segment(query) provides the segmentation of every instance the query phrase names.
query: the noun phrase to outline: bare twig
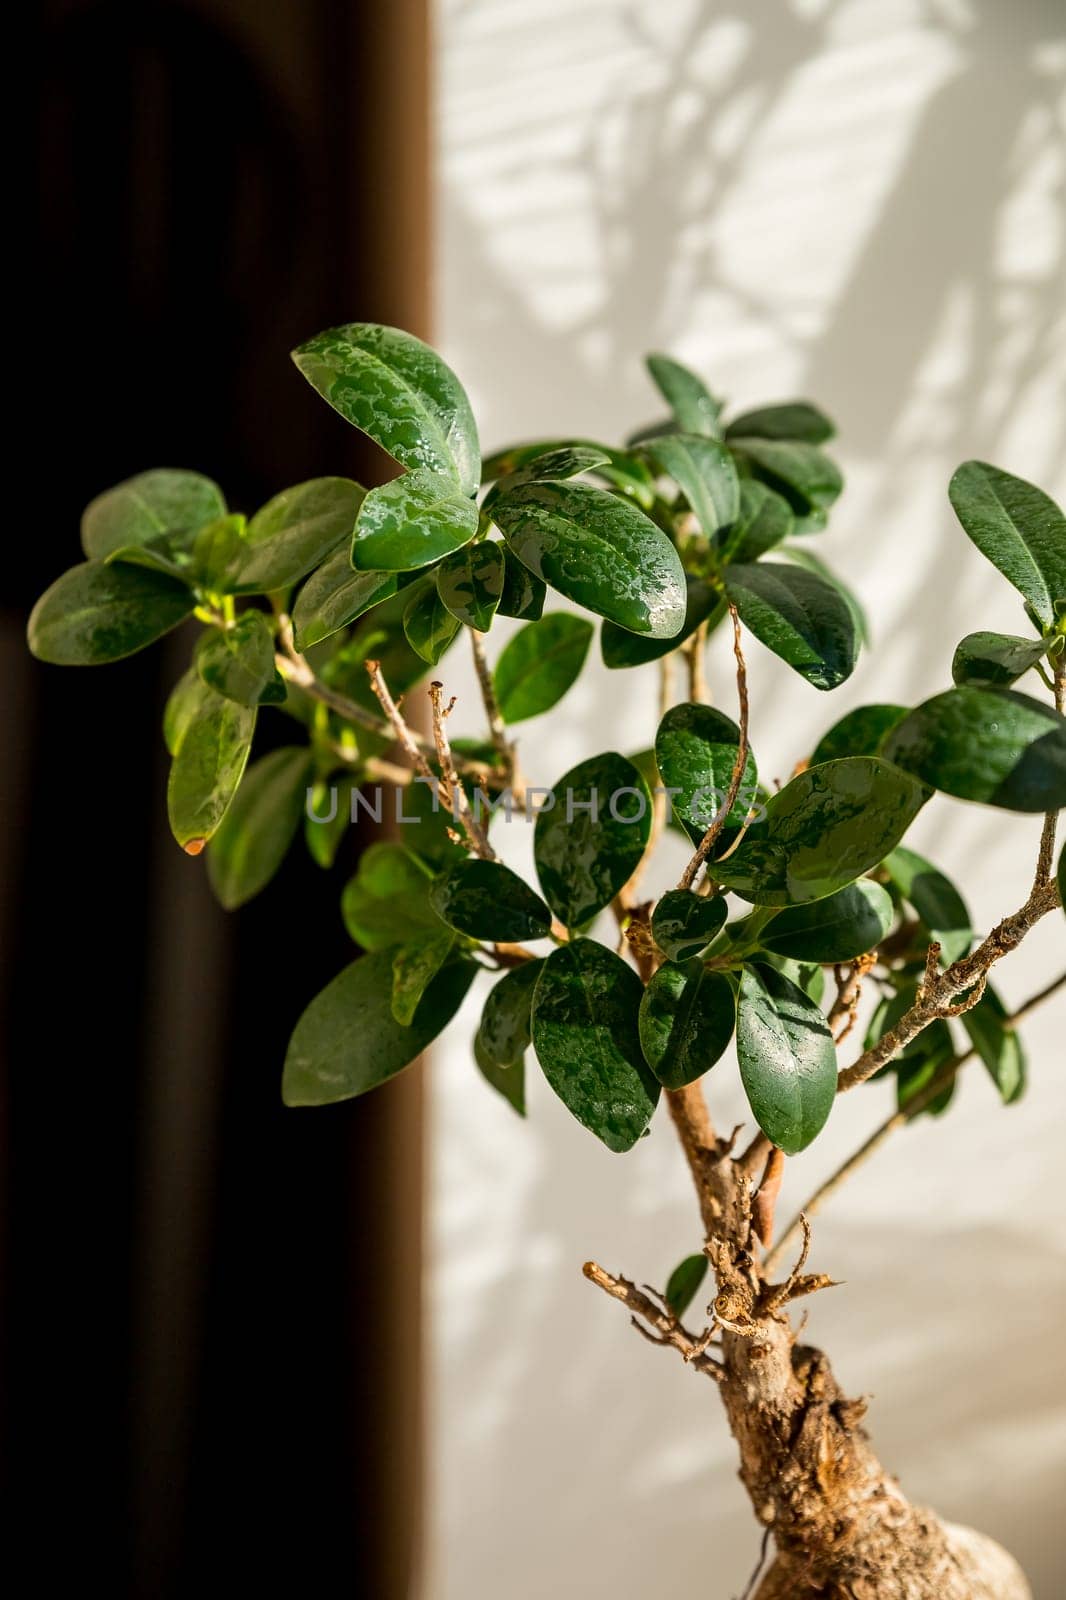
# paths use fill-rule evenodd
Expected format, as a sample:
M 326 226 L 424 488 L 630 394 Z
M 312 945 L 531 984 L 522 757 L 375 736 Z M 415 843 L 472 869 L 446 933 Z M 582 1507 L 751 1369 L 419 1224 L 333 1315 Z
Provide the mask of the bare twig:
M 775 1146 L 771 1146 L 758 1190 L 753 1198 L 752 1211 L 752 1222 L 755 1233 L 765 1247 L 769 1248 L 773 1244 L 774 1221 L 775 1210 L 784 1174 L 785 1153 Z
M 513 774 L 514 751 L 508 737 L 496 694 L 491 671 L 484 649 L 484 635 L 471 627 L 470 634 L 473 659 L 492 743 L 499 757 L 504 771 Z
M 904 1107 L 897 1110 L 878 1126 L 863 1144 L 828 1178 L 813 1193 L 790 1223 L 778 1243 L 765 1260 L 764 1271 L 771 1272 L 799 1233 L 803 1217 L 814 1216 L 860 1167 L 887 1141 L 891 1134 L 921 1114 L 950 1086 L 959 1070 L 977 1055 L 976 1048 L 972 1046 L 944 1064 L 924 1088 L 917 1093 Z M 1025 1001 L 1006 1021 L 1004 1026 L 1012 1029 L 1066 984 L 1066 972 Z
M 678 883 L 680 889 L 690 889 L 726 823 L 736 802 L 742 782 L 748 754 L 748 730 L 749 708 L 746 673 L 739 617 L 735 606 L 730 604 L 729 609 L 733 624 L 739 713 L 739 739 L 737 753 L 726 798 L 697 847 Z
M 417 771 L 433 785 L 438 781 L 429 763 L 422 740 L 410 728 L 393 698 L 381 671 L 380 663 L 376 660 L 367 660 L 365 664 L 371 688 L 382 707 L 388 728 L 409 757 Z
M 705 651 L 707 636 L 707 621 L 700 624 L 682 648 L 688 667 L 690 700 L 697 703 L 708 703 L 709 695 L 705 667 Z
M 1057 827 L 1057 813 L 1053 811 L 1045 815 L 1041 836 L 1033 888 L 1038 888 L 1051 880 L 1054 861 L 1054 851 Z M 1060 652 L 1055 662 L 1053 686 L 1056 710 L 1062 714 L 1066 700 L 1066 652 Z
M 875 952 L 869 952 L 843 965 L 838 965 L 835 969 L 837 993 L 827 1016 L 827 1024 L 834 1031 L 839 1023 L 843 1025 L 834 1033 L 834 1041 L 838 1045 L 850 1034 L 856 1023 L 864 978 L 876 963 L 877 958 Z
M 720 1363 L 704 1349 L 699 1348 L 700 1341 L 685 1329 L 679 1320 L 662 1308 L 627 1279 L 610 1274 L 594 1262 L 588 1261 L 583 1268 L 584 1275 L 609 1295 L 625 1304 L 633 1314 L 634 1326 L 654 1343 L 670 1346 L 681 1354 L 686 1363 L 716 1380 L 720 1380 L 723 1370 Z M 648 1326 L 642 1327 L 639 1318 Z
M 495 853 L 480 822 L 474 817 L 468 798 L 457 774 L 453 755 L 444 724 L 455 704 L 454 697 L 445 708 L 443 701 L 443 686 L 437 679 L 430 684 L 430 694 L 434 740 L 441 773 L 441 787 L 446 803 L 466 833 L 474 853 L 485 860 L 496 860 Z

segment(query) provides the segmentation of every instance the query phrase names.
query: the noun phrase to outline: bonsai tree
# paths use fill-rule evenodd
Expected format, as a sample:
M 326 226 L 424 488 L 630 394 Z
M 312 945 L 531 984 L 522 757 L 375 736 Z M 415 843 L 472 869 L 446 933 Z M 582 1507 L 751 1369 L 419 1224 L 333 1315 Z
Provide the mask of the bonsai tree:
M 974 632 L 957 645 L 949 685 L 914 707 L 872 703 L 797 736 L 795 772 L 781 787 L 760 776 L 744 658 L 754 641 L 826 693 L 850 675 L 867 630 L 859 605 L 811 548 L 842 488 L 826 415 L 806 401 L 768 406 L 730 418 L 698 377 L 664 355 L 647 362 L 670 415 L 618 447 L 584 439 L 539 440 L 482 460 L 471 407 L 456 377 L 430 348 L 401 330 L 356 323 L 321 333 L 294 352 L 297 368 L 339 414 L 393 456 L 400 474 L 370 492 L 340 476 L 289 487 L 247 520 L 196 472 L 151 470 L 100 495 L 83 515 L 84 562 L 59 577 L 30 616 L 29 647 L 45 662 L 86 666 L 130 655 L 192 617 L 197 625 L 191 664 L 166 704 L 169 825 L 184 851 L 200 854 L 222 905 L 233 908 L 262 891 L 300 832 L 315 862 L 329 868 L 349 820 L 365 811 L 392 824 L 341 892 L 341 913 L 360 953 L 308 1003 L 287 1047 L 281 1090 L 290 1107 L 321 1106 L 362 1094 L 406 1068 L 448 1025 L 474 982 L 486 990 L 472 1055 L 483 1077 L 523 1116 L 529 1055 L 588 1134 L 623 1156 L 665 1113 L 694 1181 L 693 1252 L 656 1292 L 586 1262 L 586 1278 L 628 1310 L 637 1328 L 718 1391 L 739 1449 L 741 1476 L 775 1553 L 757 1596 L 1007 1600 L 1029 1592 L 1013 1560 L 989 1540 L 907 1502 L 863 1431 L 863 1403 L 840 1392 L 827 1358 L 797 1335 L 791 1311 L 832 1281 L 806 1269 L 812 1214 L 857 1163 L 917 1116 L 942 1114 L 971 1058 L 981 1061 L 1008 1106 L 1025 1090 L 1025 1049 L 990 976 L 1042 917 L 1061 914 L 1063 859 L 1054 870 L 1055 812 L 1066 803 L 1066 521 L 1044 492 L 997 468 L 970 460 L 951 478 L 950 498 L 965 533 L 1021 595 L 1018 636 Z M 1032 874 L 989 934 L 978 936 L 959 890 L 904 842 L 915 817 L 943 796 L 1045 818 Z M 568 773 L 547 772 L 548 740 L 517 752 L 515 726 L 558 705 L 583 668 L 595 628 L 609 670 L 658 672 L 662 714 L 627 753 L 594 750 Z M 816 1140 L 839 1096 L 891 1075 L 898 1109 L 783 1230 L 774 1216 L 783 1167 Z M 463 634 L 472 652 L 486 716 L 482 741 L 449 738 L 446 655 Z M 668 829 L 687 847 L 677 882 L 653 901 L 641 896 L 642 873 Z M 716 688 L 735 716 L 707 703 L 705 641 L 715 628 L 731 630 L 736 681 Z M 751 1109 L 751 1126 L 724 1133 L 712 1118 L 715 1079 L 737 1070 Z M 536 885 L 501 863 L 494 840 L 518 818 L 533 823 Z M 287 716 L 288 741 L 250 761 L 261 707 Z M 497 615 L 520 621 L 500 651 L 491 642 Z M 545 609 L 550 589 L 577 608 Z

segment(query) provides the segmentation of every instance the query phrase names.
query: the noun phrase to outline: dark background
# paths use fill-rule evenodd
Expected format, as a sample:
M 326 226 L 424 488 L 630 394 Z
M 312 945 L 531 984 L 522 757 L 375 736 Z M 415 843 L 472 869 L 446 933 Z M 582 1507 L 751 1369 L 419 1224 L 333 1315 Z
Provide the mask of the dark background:
M 122 664 L 83 671 L 38 666 L 24 651 L 24 619 L 35 597 L 79 556 L 78 514 L 98 491 L 150 465 L 194 467 L 220 480 L 233 506 L 250 512 L 279 488 L 325 471 L 373 477 L 376 466 L 288 363 L 288 349 L 325 325 L 356 318 L 397 322 L 427 334 L 427 53 L 423 4 L 223 1 L 158 5 L 40 4 L 36 48 L 8 66 L 31 92 L 37 204 L 28 251 L 29 294 L 16 316 L 28 348 L 16 390 L 29 450 L 42 456 L 3 562 L 3 996 L 6 1043 L 0 1151 L 4 1181 L 6 1443 L 12 1493 L 46 1516 L 33 1552 L 36 1589 L 94 1579 L 111 1595 L 198 1595 L 206 1581 L 309 1595 L 407 1596 L 419 1537 L 419 1085 L 415 1074 L 370 1100 L 321 1112 L 285 1112 L 278 1093 L 285 1038 L 305 1002 L 352 955 L 336 911 L 338 885 L 296 850 L 278 880 L 253 904 L 229 918 L 211 902 L 202 865 L 182 856 L 166 830 L 161 705 L 188 660 L 188 631 Z

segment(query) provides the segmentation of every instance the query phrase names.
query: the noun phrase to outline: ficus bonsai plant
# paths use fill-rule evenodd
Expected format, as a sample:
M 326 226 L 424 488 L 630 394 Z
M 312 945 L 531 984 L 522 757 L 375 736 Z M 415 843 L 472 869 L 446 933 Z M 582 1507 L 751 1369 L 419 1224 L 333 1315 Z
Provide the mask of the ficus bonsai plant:
M 326 331 L 295 351 L 297 369 L 342 417 L 384 448 L 402 470 L 371 491 L 339 476 L 287 488 L 249 518 L 229 510 L 217 485 L 192 471 L 150 470 L 98 496 L 81 523 L 85 561 L 57 579 L 30 616 L 29 646 L 42 661 L 82 666 L 123 658 L 195 618 L 192 662 L 165 707 L 170 827 L 186 852 L 201 853 L 221 904 L 233 908 L 262 891 L 299 835 L 320 867 L 331 866 L 349 820 L 365 812 L 390 825 L 341 892 L 341 913 L 360 953 L 309 1002 L 287 1046 L 281 1090 L 289 1106 L 320 1106 L 362 1094 L 407 1067 L 447 1027 L 473 983 L 486 990 L 472 1055 L 485 1080 L 523 1116 L 528 1057 L 591 1136 L 624 1154 L 666 1113 L 696 1188 L 692 1251 L 656 1293 L 588 1262 L 584 1274 L 722 1396 L 755 1514 L 774 1542 L 758 1597 L 1009 1600 L 1029 1592 L 1017 1565 L 994 1543 L 910 1503 L 876 1457 L 862 1425 L 864 1405 L 840 1392 L 826 1356 L 800 1341 L 791 1308 L 831 1282 L 805 1269 L 813 1213 L 858 1161 L 916 1116 L 942 1113 L 971 1057 L 981 1061 L 1005 1103 L 1024 1092 L 1025 1049 L 989 974 L 1045 915 L 1062 916 L 1063 858 L 1054 866 L 1056 813 L 1066 802 L 1066 520 L 1040 489 L 980 461 L 961 465 L 948 489 L 962 529 L 1020 595 L 1018 636 L 974 632 L 956 647 L 949 685 L 914 707 L 871 703 L 798 736 L 795 772 L 781 787 L 759 775 L 744 659 L 754 640 L 823 692 L 848 679 L 867 628 L 858 603 L 811 549 L 843 484 L 825 447 L 835 430 L 814 404 L 790 401 L 730 417 L 698 377 L 664 355 L 647 362 L 670 415 L 619 447 L 577 438 L 528 443 L 481 461 L 476 425 L 460 382 L 432 349 L 401 330 L 357 323 Z M 1044 818 L 1033 877 L 981 938 L 956 887 L 904 842 L 915 817 L 943 796 Z M 607 669 L 658 673 L 662 713 L 626 753 L 595 751 L 564 775 L 546 770 L 548 740 L 517 748 L 514 727 L 557 706 L 583 669 L 595 625 Z M 887 1074 L 894 1078 L 898 1109 L 786 1228 L 774 1219 L 783 1166 L 817 1139 L 839 1096 Z M 486 715 L 483 740 L 450 739 L 444 682 L 416 687 L 465 634 Z M 723 1137 L 711 1117 L 715 1077 L 739 1070 L 752 1123 Z M 704 645 L 715 628 L 731 632 L 736 680 L 715 689 L 734 716 L 708 703 Z M 687 859 L 673 886 L 651 901 L 640 892 L 647 863 L 668 829 Z M 500 830 L 524 819 L 533 824 L 535 886 L 497 858 Z M 286 744 L 250 761 L 261 707 L 289 718 Z M 516 619 L 501 650 L 491 636 L 496 617 Z M 544 610 L 550 589 L 574 607 Z

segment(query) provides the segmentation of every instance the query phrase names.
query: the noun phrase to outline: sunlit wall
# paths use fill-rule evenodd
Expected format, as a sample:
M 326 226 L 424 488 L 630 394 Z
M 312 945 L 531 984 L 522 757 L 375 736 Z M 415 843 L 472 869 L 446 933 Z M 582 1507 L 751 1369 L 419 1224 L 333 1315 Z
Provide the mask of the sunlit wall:
M 953 644 L 973 628 L 1020 628 L 1020 602 L 957 529 L 944 488 L 961 458 L 984 456 L 1065 495 L 1062 185 L 1066 22 L 1058 0 L 793 0 L 633 0 L 442 0 L 439 17 L 440 331 L 446 352 L 472 392 L 489 448 L 523 435 L 591 434 L 613 440 L 658 411 L 640 361 L 646 349 L 672 350 L 739 404 L 810 394 L 837 417 L 849 489 L 818 549 L 847 574 L 873 616 L 874 645 L 844 688 L 824 697 L 754 644 L 748 653 L 760 770 L 784 777 L 842 711 L 867 700 L 914 701 L 948 684 Z M 714 1389 L 627 1330 L 625 1315 L 581 1279 L 585 1257 L 655 1284 L 701 1240 L 684 1169 L 663 1119 L 633 1155 L 612 1157 L 565 1114 L 534 1070 L 525 1125 L 479 1079 L 459 1032 L 433 1063 L 431 1303 L 435 1319 L 429 1600 L 541 1600 L 542 1596 L 737 1595 L 759 1547 Z M 1033 1084 L 1024 1104 L 1003 1110 L 980 1066 L 970 1067 L 948 1117 L 906 1130 L 818 1220 L 814 1262 L 846 1283 L 811 1306 L 811 1325 L 850 1391 L 872 1394 L 871 1423 L 883 1456 L 915 1496 L 999 1536 L 1025 1562 L 1039 1597 L 1058 1595 L 1065 1566 L 1053 1508 L 1066 1445 L 1058 1340 L 1066 1305 L 1061 1174 L 1063 1006 L 1028 1026 Z M 1039 823 L 939 798 L 923 815 L 913 840 L 964 883 L 979 928 L 1025 898 Z M 554 716 L 521 726 L 523 761 L 534 782 L 550 783 L 581 755 L 648 745 L 655 718 L 655 674 L 609 675 L 597 664 Z M 843 1100 L 815 1148 L 789 1165 L 782 1211 L 787 1213 L 888 1110 L 892 1090 L 877 1084 Z M 1044 926 L 996 982 L 1016 1004 L 1064 965 L 1062 921 Z M 745 1116 L 734 1065 L 725 1059 L 710 1081 L 717 1122 L 727 1128 Z M 445 676 L 471 732 L 477 728 L 475 689 L 465 661 L 447 660 Z M 710 650 L 714 697 L 733 710 L 726 639 Z M 529 863 L 528 830 L 501 830 L 508 860 Z M 678 870 L 668 856 L 653 890 Z

